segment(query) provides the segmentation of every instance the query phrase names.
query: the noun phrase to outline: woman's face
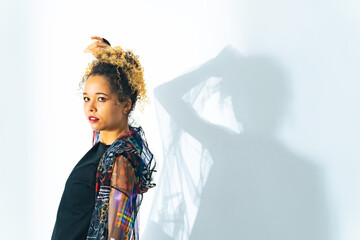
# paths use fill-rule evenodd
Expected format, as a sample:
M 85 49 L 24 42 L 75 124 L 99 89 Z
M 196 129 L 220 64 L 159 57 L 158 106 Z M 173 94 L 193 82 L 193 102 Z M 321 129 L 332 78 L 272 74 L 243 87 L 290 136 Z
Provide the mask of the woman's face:
M 109 131 L 118 130 L 120 126 L 124 126 L 124 123 L 128 121 L 127 115 L 123 113 L 129 111 L 129 106 L 127 106 L 126 102 L 120 103 L 117 98 L 116 94 L 111 91 L 109 83 L 105 77 L 100 75 L 91 75 L 86 81 L 84 87 L 83 97 L 84 103 L 84 111 L 88 121 L 89 121 L 92 129 L 98 131 Z M 95 117 L 94 121 L 91 117 Z

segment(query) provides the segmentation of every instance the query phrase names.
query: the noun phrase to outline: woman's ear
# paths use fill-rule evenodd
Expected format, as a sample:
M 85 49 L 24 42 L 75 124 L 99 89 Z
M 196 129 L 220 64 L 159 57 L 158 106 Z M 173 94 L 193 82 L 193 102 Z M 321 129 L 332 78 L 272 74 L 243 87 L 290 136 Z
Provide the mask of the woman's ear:
M 124 114 L 128 114 L 131 108 L 132 104 L 132 103 L 131 99 L 127 99 L 124 103 L 124 107 L 123 112 Z

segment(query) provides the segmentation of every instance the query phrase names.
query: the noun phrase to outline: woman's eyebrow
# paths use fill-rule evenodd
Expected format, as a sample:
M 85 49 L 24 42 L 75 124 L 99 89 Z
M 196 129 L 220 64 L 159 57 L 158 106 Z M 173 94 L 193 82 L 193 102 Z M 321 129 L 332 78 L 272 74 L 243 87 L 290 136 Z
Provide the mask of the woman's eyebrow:
M 99 94 L 105 95 L 111 98 L 109 95 L 101 92 L 97 92 L 94 94 L 101 95 Z M 83 92 L 83 95 L 87 95 L 87 93 L 85 92 Z

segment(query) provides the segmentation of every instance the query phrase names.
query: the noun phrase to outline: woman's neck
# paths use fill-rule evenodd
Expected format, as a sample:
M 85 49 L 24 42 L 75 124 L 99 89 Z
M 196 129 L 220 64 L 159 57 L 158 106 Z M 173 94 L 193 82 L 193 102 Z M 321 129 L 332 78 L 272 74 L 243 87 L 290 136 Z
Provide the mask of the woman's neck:
M 122 135 L 129 131 L 129 127 L 127 123 L 126 126 L 122 128 L 121 128 L 111 131 L 103 130 L 105 131 L 100 131 L 100 142 L 104 143 L 106 145 L 110 145 L 117 139 Z

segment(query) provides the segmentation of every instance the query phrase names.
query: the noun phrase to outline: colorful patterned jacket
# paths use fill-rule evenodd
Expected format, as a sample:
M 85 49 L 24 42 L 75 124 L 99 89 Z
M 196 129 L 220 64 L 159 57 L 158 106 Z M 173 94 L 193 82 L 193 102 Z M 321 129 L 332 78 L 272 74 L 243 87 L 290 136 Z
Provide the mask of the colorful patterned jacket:
M 124 132 L 107 150 L 101 158 L 97 169 L 96 178 L 96 192 L 95 205 L 86 240 L 139 240 L 139 228 L 137 215 L 138 215 L 144 192 L 155 186 L 152 175 L 155 171 L 155 160 L 149 149 L 143 130 L 140 125 L 137 127 L 129 126 L 129 131 Z M 93 131 L 93 146 L 99 141 L 99 131 Z M 154 163 L 152 168 L 150 164 Z

